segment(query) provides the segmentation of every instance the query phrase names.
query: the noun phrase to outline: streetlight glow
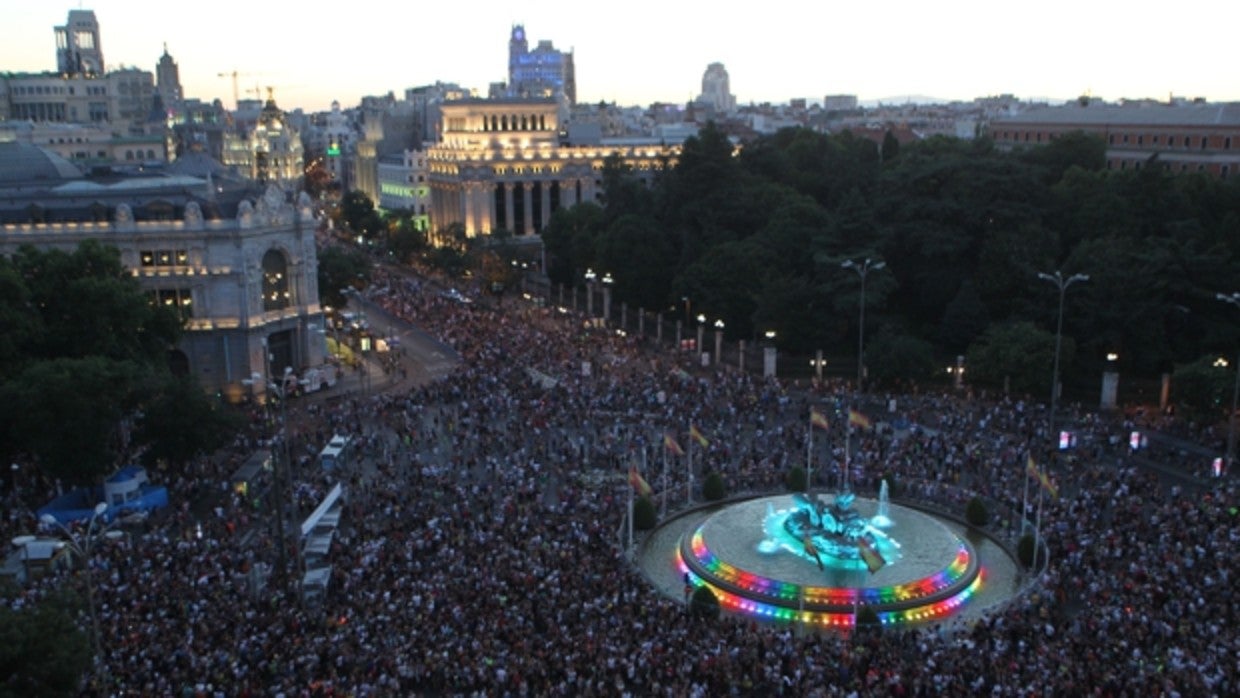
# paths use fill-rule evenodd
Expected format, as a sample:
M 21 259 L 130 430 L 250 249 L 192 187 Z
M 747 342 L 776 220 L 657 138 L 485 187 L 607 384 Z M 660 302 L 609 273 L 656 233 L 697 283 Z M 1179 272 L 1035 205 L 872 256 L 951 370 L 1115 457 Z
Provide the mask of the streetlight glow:
M 1233 389 L 1233 399 L 1228 421 L 1228 432 L 1226 462 L 1229 472 L 1235 460 L 1236 438 L 1235 426 L 1237 406 L 1240 401 L 1240 356 L 1237 357 L 1236 378 Z M 1215 295 L 1217 299 L 1240 308 L 1240 291 L 1229 294 L 1219 293 Z M 1225 367 L 1227 361 L 1220 359 Z

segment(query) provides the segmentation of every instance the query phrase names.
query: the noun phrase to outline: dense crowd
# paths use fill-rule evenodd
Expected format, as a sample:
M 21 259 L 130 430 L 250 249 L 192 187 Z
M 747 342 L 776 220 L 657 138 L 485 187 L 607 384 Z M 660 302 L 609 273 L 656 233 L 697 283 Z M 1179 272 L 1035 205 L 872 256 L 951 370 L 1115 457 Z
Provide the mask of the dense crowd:
M 258 572 L 280 559 L 267 514 L 229 486 L 228 476 L 266 434 L 261 416 L 228 452 L 201 461 L 168 482 L 174 506 L 125 538 L 102 545 L 94 563 L 104 660 L 90 678 L 91 691 L 121 695 L 245 696 L 392 695 L 757 695 L 852 696 L 1235 695 L 1240 689 L 1236 602 L 1230 592 L 1238 530 L 1231 479 L 1183 492 L 1134 465 L 1119 435 L 1127 426 L 1075 412 L 1083 433 L 1072 463 L 1049 451 L 1044 408 L 1012 399 L 988 400 L 930 393 L 872 396 L 866 403 L 835 382 L 802 388 L 730 370 L 702 371 L 645 345 L 642 338 L 585 330 L 573 320 L 531 305 L 493 309 L 444 297 L 410 276 L 380 273 L 368 300 L 449 344 L 462 360 L 452 376 L 401 390 L 289 409 L 286 434 L 295 459 L 294 506 L 303 517 L 338 478 L 347 486 L 346 512 L 331 551 L 332 577 L 323 599 L 308 605 L 278 575 L 260 585 Z M 914 424 L 900 439 L 881 428 L 852 437 L 851 478 L 865 489 L 888 477 L 909 496 L 959 505 L 974 493 L 1012 511 L 1021 508 L 1027 452 L 1052 470 L 1062 496 L 1047 500 L 1042 522 L 1052 562 L 1022 595 L 953 633 L 930 627 L 843 636 L 727 618 L 711 621 L 689 616 L 680 602 L 653 590 L 616 541 L 627 500 L 623 472 L 645 453 L 650 483 L 663 491 L 660 450 L 665 431 L 684 442 L 691 423 L 710 439 L 698 453 L 696 483 L 706 471 L 720 472 L 732 492 L 780 490 L 789 466 L 803 464 L 811 404 L 831 413 L 833 437 L 816 443 L 815 483 L 829 487 L 840 478 L 847 408 L 867 409 L 877 420 Z M 349 433 L 358 449 L 350 467 L 328 473 L 314 466 L 313 455 L 332 433 Z M 11 492 L 5 534 L 30 531 L 36 524 Z M 38 580 L 8 604 L 19 607 L 42 598 L 63 576 Z M 685 477 L 671 473 L 666 487 L 684 487 Z

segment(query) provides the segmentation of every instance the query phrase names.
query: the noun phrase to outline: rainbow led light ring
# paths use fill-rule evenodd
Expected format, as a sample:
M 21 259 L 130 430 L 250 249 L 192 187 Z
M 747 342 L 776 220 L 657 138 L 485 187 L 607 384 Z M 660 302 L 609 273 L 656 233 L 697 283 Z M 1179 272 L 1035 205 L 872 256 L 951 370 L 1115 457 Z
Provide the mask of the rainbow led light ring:
M 948 616 L 970 599 L 982 585 L 984 573 L 970 547 L 962 541 L 952 562 L 940 572 L 915 581 L 886 587 L 826 587 L 804 586 L 762 576 L 736 567 L 718 558 L 707 546 L 700 527 L 689 537 L 682 540 L 676 551 L 678 568 L 696 587 L 705 584 L 711 587 L 725 610 L 759 617 L 837 627 L 849 627 L 854 624 L 856 609 L 872 608 L 882 624 L 930 621 Z

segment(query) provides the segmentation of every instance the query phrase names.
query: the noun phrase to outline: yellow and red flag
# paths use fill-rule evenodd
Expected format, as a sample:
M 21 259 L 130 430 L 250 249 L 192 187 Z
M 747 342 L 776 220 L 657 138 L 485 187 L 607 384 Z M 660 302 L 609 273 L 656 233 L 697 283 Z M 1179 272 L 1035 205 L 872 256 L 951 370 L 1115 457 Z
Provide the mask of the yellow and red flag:
M 865 537 L 858 539 L 858 548 L 860 556 L 866 565 L 870 573 L 874 573 L 887 564 L 886 560 L 876 548 Z
M 653 492 L 651 487 L 641 475 L 638 471 L 635 464 L 631 464 L 628 475 L 629 483 L 639 495 L 647 497 Z
M 865 429 L 869 429 L 872 428 L 872 424 L 869 418 L 857 410 L 851 409 L 850 408 L 848 417 L 850 425 Z
M 685 452 L 670 433 L 664 433 L 664 445 L 666 449 L 675 455 L 679 456 L 683 456 Z
M 689 434 L 691 438 L 704 448 L 709 445 L 709 441 L 695 425 L 690 424 Z
M 817 409 L 812 407 L 810 421 L 812 426 L 825 430 L 829 430 L 829 422 L 826 416 Z
M 1027 457 L 1027 464 L 1026 466 L 1027 474 L 1035 478 L 1048 493 L 1053 498 L 1057 498 L 1057 489 L 1045 471 L 1039 469 L 1033 459 L 1031 453 Z

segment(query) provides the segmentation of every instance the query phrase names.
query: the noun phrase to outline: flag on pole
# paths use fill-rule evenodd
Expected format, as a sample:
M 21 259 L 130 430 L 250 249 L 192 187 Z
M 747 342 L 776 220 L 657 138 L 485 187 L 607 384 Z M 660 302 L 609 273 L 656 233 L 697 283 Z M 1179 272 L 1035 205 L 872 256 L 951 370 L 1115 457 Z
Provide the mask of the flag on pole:
M 804 535 L 802 541 L 806 554 L 815 560 L 820 570 L 825 570 L 824 564 L 817 549 L 809 535 Z
M 1057 499 L 1057 489 L 1045 471 L 1039 469 L 1030 454 L 1027 458 L 1027 474 L 1035 478 L 1050 495 L 1053 498 Z
M 858 541 L 858 548 L 860 556 L 865 563 L 870 573 L 873 574 L 887 564 L 886 560 L 882 556 L 880 552 L 865 538 L 860 538 Z
M 629 483 L 638 494 L 645 497 L 650 496 L 653 490 L 650 486 L 637 470 L 636 464 L 631 464 L 629 470 L 628 477 Z
M 690 426 L 689 433 L 690 437 L 699 444 L 702 448 L 705 448 L 709 445 L 709 441 L 695 425 L 691 424 Z
M 865 429 L 869 429 L 872 428 L 872 424 L 869 418 L 857 410 L 851 409 L 850 408 L 848 417 L 850 425 Z
M 666 450 L 678 456 L 683 456 L 685 452 L 670 433 L 664 433 L 664 445 Z
M 816 408 L 811 407 L 811 416 L 810 420 L 812 426 L 827 430 L 829 429 L 829 423 L 827 417 Z

